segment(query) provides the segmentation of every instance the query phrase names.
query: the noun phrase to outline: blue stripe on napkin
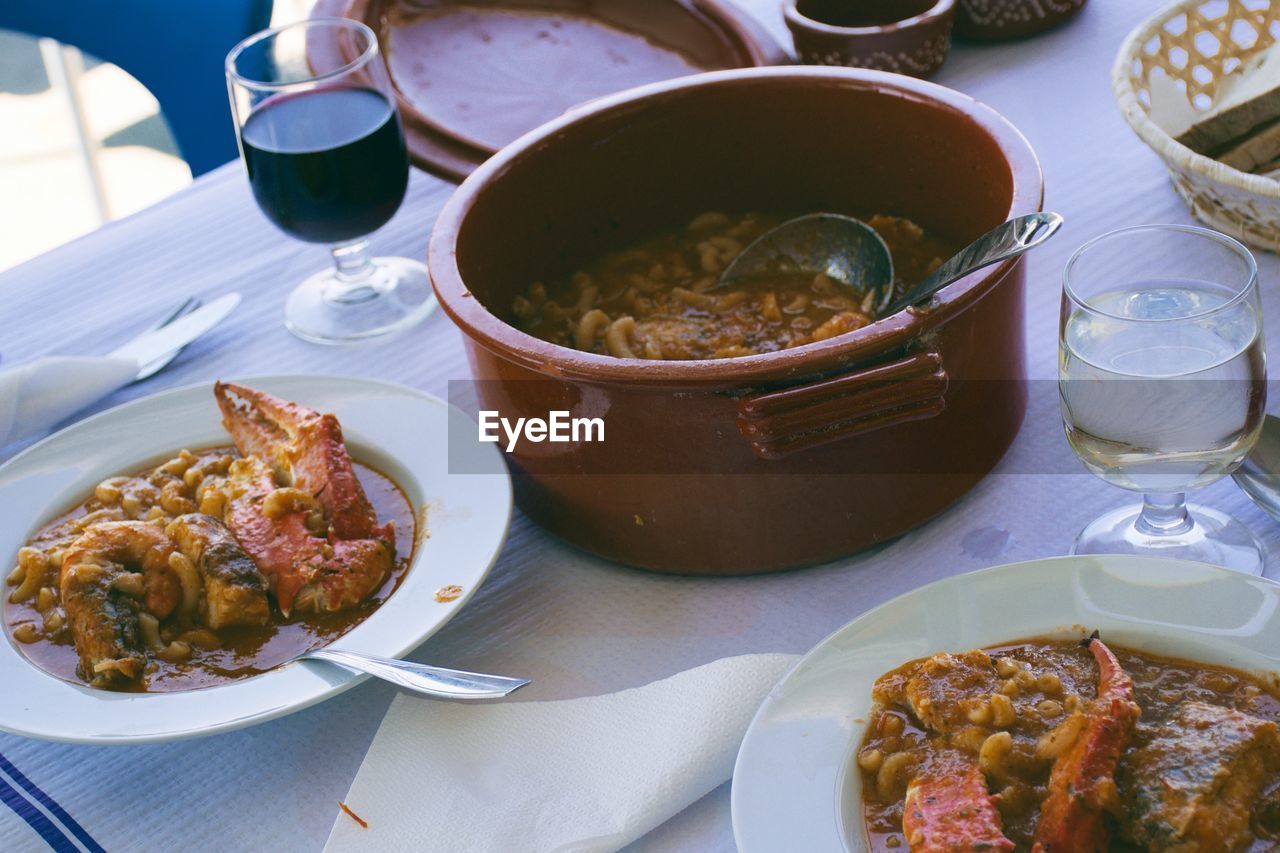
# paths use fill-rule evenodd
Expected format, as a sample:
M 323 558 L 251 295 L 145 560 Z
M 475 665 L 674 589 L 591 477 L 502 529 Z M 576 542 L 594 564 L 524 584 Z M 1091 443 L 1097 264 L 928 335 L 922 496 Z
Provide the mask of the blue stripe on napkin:
M 29 825 L 51 848 L 59 853 L 79 853 L 82 849 L 94 853 L 106 852 L 69 813 L 12 764 L 4 755 L 0 753 L 0 771 L 9 777 L 16 785 L 0 776 L 0 800 Z M 57 826 L 35 803 L 43 807 L 61 823 L 62 827 Z M 78 845 L 67 832 L 80 842 Z

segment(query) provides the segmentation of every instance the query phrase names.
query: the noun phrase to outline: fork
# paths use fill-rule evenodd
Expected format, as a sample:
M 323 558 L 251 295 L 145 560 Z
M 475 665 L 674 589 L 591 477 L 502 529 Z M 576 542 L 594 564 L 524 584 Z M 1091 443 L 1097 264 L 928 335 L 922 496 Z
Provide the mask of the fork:
M 149 332 L 158 330 L 202 306 L 202 301 L 195 297 L 188 297 L 172 311 L 145 331 Z M 149 378 L 172 362 L 183 349 L 179 348 L 146 364 L 141 366 L 133 381 L 136 382 Z

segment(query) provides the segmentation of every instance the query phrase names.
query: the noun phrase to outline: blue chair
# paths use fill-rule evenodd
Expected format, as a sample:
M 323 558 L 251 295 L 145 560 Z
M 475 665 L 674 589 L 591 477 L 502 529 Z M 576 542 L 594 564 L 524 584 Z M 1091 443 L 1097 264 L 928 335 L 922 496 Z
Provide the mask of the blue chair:
M 196 176 L 237 157 L 236 137 L 230 115 L 224 73 L 224 57 L 237 42 L 268 25 L 273 0 L 8 0 L 0 3 L 0 27 L 66 43 L 126 70 L 155 95 L 181 154 Z

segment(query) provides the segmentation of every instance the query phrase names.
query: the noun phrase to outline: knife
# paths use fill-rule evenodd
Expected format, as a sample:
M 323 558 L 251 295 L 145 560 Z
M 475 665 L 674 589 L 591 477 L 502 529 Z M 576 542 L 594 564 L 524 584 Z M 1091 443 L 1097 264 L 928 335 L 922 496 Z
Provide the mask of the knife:
M 233 291 L 196 310 L 158 329 L 142 334 L 108 354 L 110 357 L 131 360 L 142 366 L 184 347 L 217 325 L 239 304 L 241 296 Z

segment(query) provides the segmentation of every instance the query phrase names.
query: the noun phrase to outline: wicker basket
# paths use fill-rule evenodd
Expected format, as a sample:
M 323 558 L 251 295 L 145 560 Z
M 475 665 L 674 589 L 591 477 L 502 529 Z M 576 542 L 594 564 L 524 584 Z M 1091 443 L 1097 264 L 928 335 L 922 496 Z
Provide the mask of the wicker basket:
M 1150 99 L 1148 82 L 1152 73 L 1164 73 L 1185 90 L 1194 107 L 1202 112 L 1211 109 L 1220 81 L 1250 56 L 1270 46 L 1280 34 L 1280 0 L 1185 0 L 1152 17 L 1130 34 L 1120 51 L 1112 72 L 1113 91 L 1124 116 L 1139 137 L 1163 159 L 1175 187 L 1195 217 L 1214 228 L 1261 249 L 1280 252 L 1280 181 L 1239 171 L 1182 146 L 1148 118 Z

